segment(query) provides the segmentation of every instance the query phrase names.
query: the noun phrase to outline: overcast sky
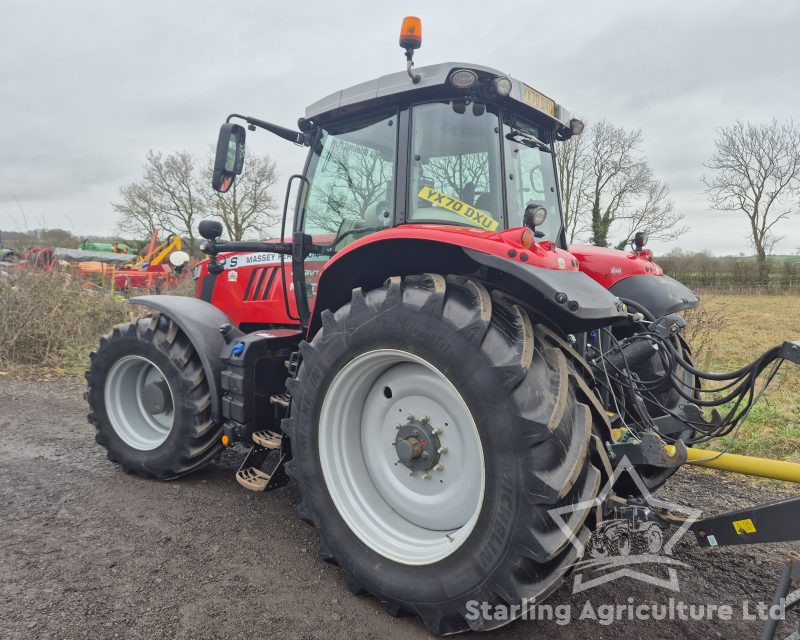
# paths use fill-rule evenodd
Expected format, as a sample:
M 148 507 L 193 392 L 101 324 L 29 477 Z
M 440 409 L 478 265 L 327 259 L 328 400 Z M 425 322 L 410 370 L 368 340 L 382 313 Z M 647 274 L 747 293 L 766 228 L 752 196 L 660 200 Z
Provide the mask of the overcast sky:
M 147 150 L 207 152 L 224 117 L 234 110 L 291 126 L 311 102 L 336 90 L 404 67 L 404 58 L 397 41 L 402 15 L 415 14 L 423 20 L 423 46 L 416 56 L 418 65 L 454 60 L 494 66 L 532 85 L 590 121 L 606 117 L 619 126 L 643 129 L 645 153 L 659 178 L 670 184 L 677 209 L 686 213 L 691 232 L 681 239 L 682 247 L 726 253 L 751 252 L 744 218 L 708 212 L 702 184 L 703 162 L 711 155 L 714 128 L 737 120 L 800 119 L 800 4 L 797 0 L 752 2 L 686 1 L 475 2 L 471 0 L 427 2 L 286 2 L 113 0 L 58 2 L 0 0 L 0 229 L 23 230 L 25 226 L 16 198 L 25 210 L 28 227 L 63 227 L 78 235 L 112 233 L 117 225 L 111 204 L 120 185 L 139 179 Z M 278 189 L 281 198 L 286 177 L 301 169 L 303 150 L 263 132 L 248 137 L 249 152 L 267 152 L 277 160 L 282 179 Z M 793 253 L 800 244 L 800 214 L 779 229 L 787 238 L 776 247 L 777 253 Z M 678 242 L 653 247 L 663 251 Z

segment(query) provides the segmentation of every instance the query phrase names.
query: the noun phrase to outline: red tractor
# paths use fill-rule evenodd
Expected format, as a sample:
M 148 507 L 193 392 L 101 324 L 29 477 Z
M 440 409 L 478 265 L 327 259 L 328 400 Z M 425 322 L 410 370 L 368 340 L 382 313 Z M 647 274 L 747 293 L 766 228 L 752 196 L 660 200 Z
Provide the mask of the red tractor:
M 471 64 L 446 63 L 415 69 L 411 61 L 420 31 L 414 20 L 404 23 L 401 45 L 407 50 L 408 69 L 337 92 L 309 106 L 294 131 L 253 117 L 230 115 L 220 132 L 213 181 L 216 190 L 226 192 L 244 168 L 245 124 L 309 148 L 305 168 L 289 180 L 284 207 L 284 226 L 294 185 L 294 230 L 271 242 L 221 241 L 221 224 L 205 220 L 199 227 L 209 258 L 194 268 L 198 297 L 146 296 L 130 300 L 151 310 L 134 322 L 115 327 L 92 355 L 87 397 L 98 441 L 124 470 L 157 479 L 174 479 L 204 466 L 225 447 L 243 442 L 249 449 L 235 480 L 256 492 L 296 481 L 303 496 L 297 513 L 319 531 L 321 558 L 340 564 L 354 592 L 371 592 L 391 615 L 417 614 L 434 634 L 490 628 L 506 622 L 468 618 L 467 602 L 539 602 L 561 583 L 601 516 L 590 504 L 623 458 L 654 489 L 688 458 L 686 445 L 729 432 L 741 418 L 757 374 L 786 353 L 774 351 L 725 379 L 745 400 L 734 413 L 703 418 L 700 380 L 707 375 L 692 366 L 677 312 L 697 305 L 698 297 L 655 265 L 640 233 L 630 252 L 566 245 L 553 148 L 584 128 L 559 104 L 520 81 L 496 70 Z M 549 514 L 553 508 L 579 504 L 567 520 L 568 535 Z M 614 490 L 621 496 L 642 494 L 636 484 L 621 476 Z

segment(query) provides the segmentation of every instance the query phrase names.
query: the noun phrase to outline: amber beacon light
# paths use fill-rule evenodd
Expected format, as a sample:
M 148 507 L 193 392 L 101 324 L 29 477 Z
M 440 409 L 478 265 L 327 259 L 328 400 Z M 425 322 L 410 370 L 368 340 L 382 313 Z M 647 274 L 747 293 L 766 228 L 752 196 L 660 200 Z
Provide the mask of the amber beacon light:
M 400 36 L 399 43 L 402 48 L 412 51 L 421 47 L 422 37 L 421 19 L 413 16 L 408 16 L 403 19 Z

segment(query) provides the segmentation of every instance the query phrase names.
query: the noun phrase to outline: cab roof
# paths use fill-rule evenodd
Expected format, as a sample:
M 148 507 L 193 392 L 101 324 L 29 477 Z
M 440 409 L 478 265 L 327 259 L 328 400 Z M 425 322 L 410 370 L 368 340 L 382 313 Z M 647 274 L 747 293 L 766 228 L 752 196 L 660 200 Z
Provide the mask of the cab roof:
M 421 80 L 414 84 L 405 70 L 383 76 L 333 93 L 313 103 L 306 108 L 305 118 L 317 122 L 322 122 L 367 109 L 378 104 L 388 105 L 401 100 L 409 101 L 427 96 L 434 97 L 440 93 L 445 97 L 455 97 L 464 93 L 453 88 L 447 81 L 455 70 L 467 69 L 475 72 L 483 83 L 497 77 L 508 77 L 512 84 L 511 92 L 507 97 L 480 95 L 483 99 L 492 98 L 499 102 L 511 101 L 517 109 L 540 117 L 544 115 L 556 129 L 563 127 L 569 129 L 571 114 L 553 100 L 524 83 L 496 69 L 469 63 L 447 62 L 433 65 L 413 68 Z

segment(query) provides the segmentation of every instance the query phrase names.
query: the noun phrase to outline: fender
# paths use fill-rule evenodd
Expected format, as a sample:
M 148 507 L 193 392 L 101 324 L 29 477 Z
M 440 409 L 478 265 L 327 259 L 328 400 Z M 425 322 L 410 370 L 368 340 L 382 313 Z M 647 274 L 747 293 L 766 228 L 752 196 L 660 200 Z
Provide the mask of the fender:
M 368 289 L 378 287 L 389 277 L 429 272 L 447 274 L 471 275 L 484 280 L 522 301 L 538 312 L 542 322 L 556 323 L 564 332 L 578 332 L 608 324 L 626 317 L 626 313 L 619 308 L 616 296 L 575 268 L 562 270 L 545 268 L 454 243 L 460 237 L 452 233 L 446 242 L 420 237 L 394 237 L 381 240 L 374 239 L 359 246 L 351 245 L 329 262 L 320 277 L 307 339 L 311 339 L 321 325 L 321 312 L 326 309 L 335 310 L 350 301 L 352 289 L 358 287 Z M 492 243 L 496 247 L 507 254 L 508 244 Z M 556 297 L 560 292 L 567 295 Z
M 529 265 L 465 248 L 465 253 L 476 262 L 489 268 L 489 278 L 500 288 L 537 310 L 544 320 L 553 322 L 565 333 L 576 333 L 607 325 L 626 318 L 627 314 L 616 295 L 600 285 L 581 271 L 557 271 Z
M 220 356 L 227 345 L 220 331 L 220 326 L 230 321 L 227 315 L 209 303 L 195 298 L 169 295 L 149 295 L 132 298 L 128 301 L 132 304 L 149 307 L 170 317 L 185 334 L 192 344 L 202 363 L 210 389 L 212 404 L 212 420 L 222 423 L 221 400 L 222 394 L 220 376 L 225 363 Z
M 700 299 L 687 287 L 678 281 L 666 275 L 634 275 L 621 280 L 610 287 L 609 291 L 620 298 L 629 299 L 643 306 L 656 317 L 659 317 L 682 310 L 696 307 Z
M 652 252 L 647 249 L 639 252 L 633 251 L 626 252 L 610 248 L 576 245 L 570 245 L 567 250 L 579 260 L 580 270 L 618 297 L 631 300 L 645 307 L 649 312 L 658 317 L 697 306 L 699 299 L 692 291 L 679 282 L 664 274 L 660 266 L 652 261 Z

